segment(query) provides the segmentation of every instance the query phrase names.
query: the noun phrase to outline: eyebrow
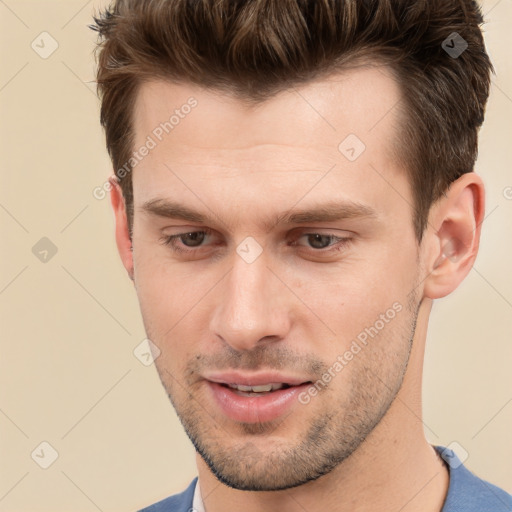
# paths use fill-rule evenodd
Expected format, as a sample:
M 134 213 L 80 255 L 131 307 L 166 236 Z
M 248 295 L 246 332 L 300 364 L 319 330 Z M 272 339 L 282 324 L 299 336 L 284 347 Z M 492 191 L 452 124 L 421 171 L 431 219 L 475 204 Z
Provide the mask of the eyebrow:
M 374 209 L 366 205 L 350 201 L 329 201 L 301 209 L 293 208 L 264 221 L 262 226 L 270 232 L 275 226 L 280 225 L 320 222 L 332 222 L 349 219 L 362 218 L 377 218 L 378 214 Z M 164 218 L 177 219 L 204 224 L 210 222 L 216 215 L 209 216 L 173 200 L 162 198 L 156 198 L 145 202 L 140 208 L 141 212 Z

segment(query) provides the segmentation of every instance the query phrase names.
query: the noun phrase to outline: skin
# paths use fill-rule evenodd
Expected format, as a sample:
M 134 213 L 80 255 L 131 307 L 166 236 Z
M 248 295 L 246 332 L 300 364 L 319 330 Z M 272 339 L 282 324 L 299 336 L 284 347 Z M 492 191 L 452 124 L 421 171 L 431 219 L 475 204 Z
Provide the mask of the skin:
M 369 66 L 350 70 L 283 92 L 255 107 L 233 97 L 188 84 L 146 83 L 140 89 L 134 112 L 135 147 L 142 145 L 150 133 L 192 95 L 199 104 L 133 170 L 134 208 L 133 241 L 129 236 L 121 188 L 112 180 L 111 200 L 116 220 L 116 239 L 122 261 L 135 286 L 147 335 L 162 352 L 155 362 L 162 382 L 198 452 L 197 461 L 202 497 L 208 512 L 279 510 L 337 511 L 440 511 L 450 482 L 446 468 L 426 439 L 421 418 L 421 381 L 425 341 L 432 300 L 450 294 L 467 275 L 476 257 L 484 211 L 484 186 L 474 172 L 459 178 L 431 209 L 427 229 L 419 245 L 413 230 L 412 195 L 407 175 L 390 148 L 399 137 L 400 112 L 394 107 L 401 98 L 400 88 L 386 69 Z M 237 368 L 245 372 L 274 369 L 314 382 L 349 348 L 353 340 L 397 303 L 403 308 L 306 406 L 298 402 L 279 420 L 247 425 L 226 417 L 212 399 L 205 377 L 210 371 Z M 331 201 L 356 203 L 372 210 L 374 214 L 331 221 L 269 224 L 275 216 L 321 205 Z M 156 199 L 176 201 L 209 217 L 203 223 L 151 214 L 143 206 Z M 165 236 L 207 229 L 213 230 L 195 248 L 193 237 L 175 241 L 190 254 L 176 252 L 162 242 Z M 337 148 L 351 132 L 363 141 L 367 149 L 352 163 Z M 246 237 L 254 237 L 263 251 L 250 265 L 235 250 Z M 349 239 L 340 245 L 338 239 L 307 237 L 313 233 Z

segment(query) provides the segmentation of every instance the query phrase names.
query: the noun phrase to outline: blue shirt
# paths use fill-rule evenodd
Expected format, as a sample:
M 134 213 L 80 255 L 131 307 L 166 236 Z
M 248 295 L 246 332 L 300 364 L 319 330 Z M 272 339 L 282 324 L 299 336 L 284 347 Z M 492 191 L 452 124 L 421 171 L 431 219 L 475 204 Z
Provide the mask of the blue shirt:
M 503 490 L 488 482 L 479 478 L 467 469 L 460 461 L 455 453 L 443 447 L 435 447 L 445 460 L 449 458 L 447 466 L 450 478 L 448 492 L 441 512 L 512 512 L 512 496 Z M 184 492 L 167 498 L 141 510 L 138 512 L 191 512 L 197 479 L 196 477 Z

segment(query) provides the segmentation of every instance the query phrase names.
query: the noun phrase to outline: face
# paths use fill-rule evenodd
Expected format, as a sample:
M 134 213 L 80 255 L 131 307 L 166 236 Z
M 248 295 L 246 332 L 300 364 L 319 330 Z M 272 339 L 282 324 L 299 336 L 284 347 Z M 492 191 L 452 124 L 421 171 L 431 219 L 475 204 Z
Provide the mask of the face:
M 356 450 L 384 417 L 401 386 L 413 338 L 419 298 L 414 292 L 419 280 L 418 247 L 413 228 L 412 195 L 406 174 L 392 154 L 400 120 L 394 107 L 400 98 L 399 87 L 383 68 L 359 68 L 279 94 L 254 107 L 237 99 L 192 86 L 153 82 L 141 86 L 133 118 L 137 149 L 153 139 L 154 145 L 133 171 L 134 208 L 133 243 L 134 280 L 147 335 L 161 352 L 155 363 L 162 382 L 192 442 L 214 474 L 225 484 L 243 490 L 276 490 L 296 486 L 325 475 Z

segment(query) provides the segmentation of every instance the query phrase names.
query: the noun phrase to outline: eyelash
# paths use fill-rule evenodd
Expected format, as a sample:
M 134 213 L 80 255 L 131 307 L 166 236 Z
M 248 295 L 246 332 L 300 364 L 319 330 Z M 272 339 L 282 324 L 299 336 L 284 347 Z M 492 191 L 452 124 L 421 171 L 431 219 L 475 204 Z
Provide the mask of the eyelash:
M 199 249 L 203 246 L 199 246 L 196 248 L 189 248 L 185 249 L 177 245 L 176 243 L 180 238 L 189 234 L 193 234 L 202 233 L 208 236 L 213 234 L 212 230 L 207 228 L 195 231 L 189 231 L 173 235 L 161 237 L 161 242 L 165 245 L 171 247 L 171 249 L 178 253 L 183 254 L 191 253 L 195 252 L 195 249 Z M 335 245 L 329 246 L 327 248 L 319 249 L 309 248 L 316 254 L 329 253 L 342 250 L 351 240 L 350 238 L 338 237 L 332 234 L 326 233 L 317 233 L 313 232 L 311 233 L 303 233 L 299 238 L 306 236 L 316 235 L 325 236 L 338 241 Z

